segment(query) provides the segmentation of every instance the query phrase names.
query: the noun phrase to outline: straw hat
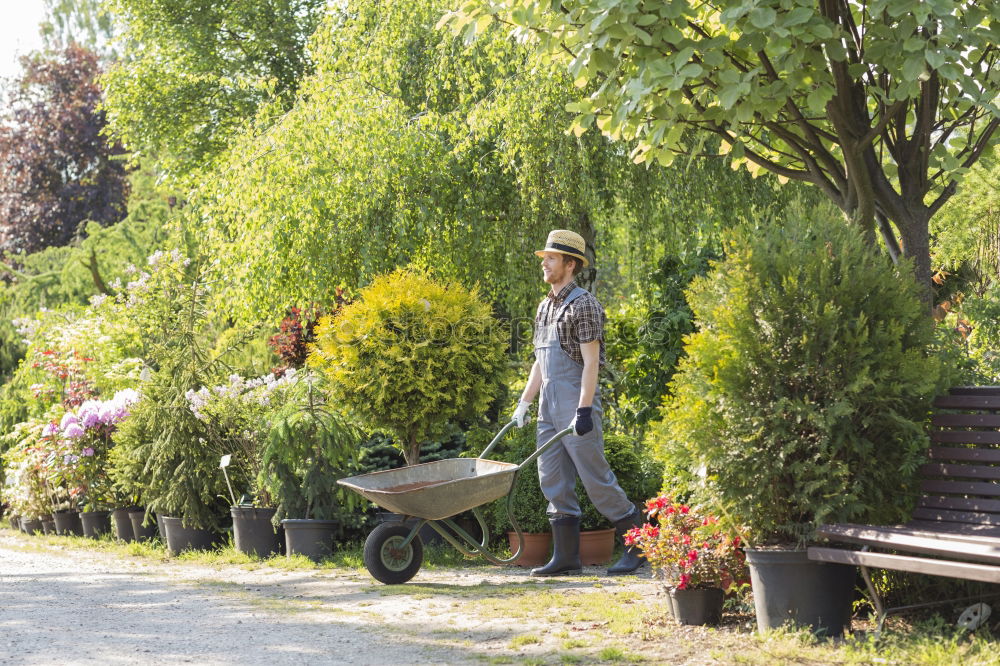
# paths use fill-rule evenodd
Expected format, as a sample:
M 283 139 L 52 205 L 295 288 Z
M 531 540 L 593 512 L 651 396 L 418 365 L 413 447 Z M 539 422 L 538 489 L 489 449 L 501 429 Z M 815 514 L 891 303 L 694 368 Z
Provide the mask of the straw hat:
M 549 233 L 546 243 L 545 249 L 534 252 L 537 256 L 541 256 L 547 252 L 559 253 L 577 258 L 581 260 L 584 268 L 588 267 L 589 263 L 585 256 L 586 244 L 582 236 L 572 231 L 566 230 L 554 230 Z

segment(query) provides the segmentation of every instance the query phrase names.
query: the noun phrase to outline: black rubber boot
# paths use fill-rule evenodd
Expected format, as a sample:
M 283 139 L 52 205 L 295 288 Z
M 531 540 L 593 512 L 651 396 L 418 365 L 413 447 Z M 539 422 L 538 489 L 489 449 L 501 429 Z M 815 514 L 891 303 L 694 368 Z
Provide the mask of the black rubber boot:
M 542 567 L 531 569 L 530 576 L 549 576 L 578 574 L 582 572 L 582 567 L 579 555 L 580 537 L 580 518 L 573 516 L 563 516 L 558 518 L 550 519 L 553 538 L 553 554 L 549 563 Z
M 633 573 L 641 567 L 647 560 L 640 554 L 639 549 L 633 546 L 625 546 L 624 552 L 621 558 L 607 570 L 607 575 L 624 575 Z M 643 523 L 642 514 L 638 509 L 634 509 L 632 513 L 615 523 L 615 537 L 624 544 L 624 537 L 627 532 L 634 527 L 640 527 Z

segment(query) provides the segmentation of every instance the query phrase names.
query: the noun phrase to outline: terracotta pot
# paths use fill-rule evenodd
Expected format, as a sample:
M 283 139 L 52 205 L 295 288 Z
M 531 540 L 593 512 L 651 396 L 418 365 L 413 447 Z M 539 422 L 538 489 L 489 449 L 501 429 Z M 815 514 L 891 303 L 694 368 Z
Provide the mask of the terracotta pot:
M 524 541 L 524 547 L 520 555 L 512 564 L 523 567 L 535 567 L 545 565 L 550 559 L 552 547 L 552 537 L 550 532 L 544 533 L 523 533 Z M 518 549 L 518 538 L 515 532 L 508 531 L 507 535 L 512 555 Z
M 583 531 L 580 535 L 580 558 L 583 566 L 602 565 L 609 563 L 613 555 L 615 543 L 614 537 L 615 531 L 613 527 L 605 530 Z

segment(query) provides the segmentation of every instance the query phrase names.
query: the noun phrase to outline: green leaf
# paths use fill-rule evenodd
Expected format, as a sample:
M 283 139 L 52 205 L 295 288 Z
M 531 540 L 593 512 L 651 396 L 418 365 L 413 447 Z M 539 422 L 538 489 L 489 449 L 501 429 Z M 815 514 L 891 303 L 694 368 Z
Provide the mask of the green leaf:
M 777 17 L 775 10 L 769 7 L 757 7 L 750 11 L 749 19 L 752 25 L 759 29 L 767 28 L 773 25 Z

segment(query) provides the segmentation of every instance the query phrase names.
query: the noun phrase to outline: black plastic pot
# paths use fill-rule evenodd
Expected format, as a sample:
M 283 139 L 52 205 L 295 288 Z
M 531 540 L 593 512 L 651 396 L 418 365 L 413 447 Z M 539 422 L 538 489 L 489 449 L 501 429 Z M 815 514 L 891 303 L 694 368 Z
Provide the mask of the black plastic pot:
M 211 530 L 184 526 L 180 518 L 165 516 L 158 516 L 158 520 L 162 520 L 162 524 L 166 531 L 165 538 L 168 551 L 174 556 L 186 550 L 210 550 L 221 544 L 222 538 L 220 534 Z
M 683 625 L 703 626 L 708 625 L 718 625 L 721 621 L 724 598 L 724 591 L 720 588 L 700 588 L 684 589 L 670 588 L 669 596 L 672 613 L 677 622 Z
M 129 514 L 130 508 L 120 508 L 112 511 L 111 514 L 114 536 L 118 539 L 125 542 L 131 542 L 135 540 L 135 536 Z
M 21 517 L 20 520 L 20 530 L 26 534 L 31 535 L 42 532 L 42 525 L 40 520 L 36 519 L 29 519 Z
M 281 528 L 275 528 L 271 522 L 277 510 L 273 508 L 261 508 L 232 506 L 231 511 L 235 546 L 237 550 L 251 556 L 265 558 L 279 553 L 284 537 Z
M 81 511 L 80 518 L 82 524 L 83 536 L 95 539 L 102 535 L 111 532 L 110 521 L 110 511 Z
M 137 541 L 145 541 L 150 540 L 156 536 L 158 531 L 156 525 L 144 525 L 145 513 L 145 509 L 141 508 L 128 509 L 128 515 L 134 537 Z
M 60 511 L 53 514 L 53 521 L 54 519 L 57 534 L 64 535 L 83 536 L 83 528 L 79 512 L 74 510 L 68 511 Z
M 853 566 L 810 561 L 805 550 L 782 551 L 778 550 L 748 550 L 746 554 L 750 570 L 758 628 L 762 631 L 779 627 L 789 622 L 810 627 L 814 632 L 828 636 L 840 636 L 850 625 L 851 611 L 856 575 Z
M 281 521 L 285 532 L 286 552 L 287 556 L 299 554 L 304 555 L 317 562 L 333 554 L 333 542 L 338 526 L 338 522 L 334 520 L 296 519 L 286 519 Z
M 8 521 L 11 528 L 15 530 L 20 530 L 20 520 L 19 516 L 13 515 L 8 516 Z
M 42 529 L 43 533 L 47 535 L 52 535 L 56 534 L 56 531 L 54 522 L 51 518 L 49 519 L 41 519 Z

